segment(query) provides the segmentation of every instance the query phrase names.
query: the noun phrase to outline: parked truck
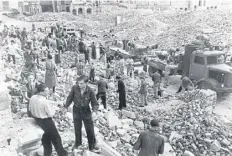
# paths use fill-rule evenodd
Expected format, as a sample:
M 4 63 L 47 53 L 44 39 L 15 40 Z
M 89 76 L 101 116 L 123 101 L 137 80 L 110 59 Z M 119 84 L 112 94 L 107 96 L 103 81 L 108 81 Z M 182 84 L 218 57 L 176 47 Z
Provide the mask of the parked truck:
M 202 47 L 202 45 L 194 44 L 189 44 L 185 46 L 185 53 L 184 53 L 182 61 L 181 61 L 176 65 L 173 68 L 176 72 L 173 73 L 178 73 L 182 75 L 187 76 L 191 79 L 197 82 L 196 83 L 197 88 L 202 89 L 210 89 L 215 91 L 219 94 L 231 93 L 232 91 L 232 69 L 229 65 L 225 64 L 225 52 L 216 50 L 212 50 L 212 48 L 210 48 L 211 50 L 207 49 L 207 50 Z M 163 63 L 153 60 L 151 60 L 146 62 L 149 66 L 149 74 L 152 75 L 154 71 L 159 70 L 164 70 L 166 65 L 167 64 Z

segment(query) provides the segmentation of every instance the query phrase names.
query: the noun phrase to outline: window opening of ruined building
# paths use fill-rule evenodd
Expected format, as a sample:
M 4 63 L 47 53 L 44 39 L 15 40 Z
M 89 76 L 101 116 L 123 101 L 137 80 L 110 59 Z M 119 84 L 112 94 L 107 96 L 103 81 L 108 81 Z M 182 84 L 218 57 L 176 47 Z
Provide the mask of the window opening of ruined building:
M 70 7 L 68 5 L 66 8 L 66 12 L 70 12 Z
M 202 2 L 203 1 L 199 0 L 199 6 L 202 6 Z
M 78 14 L 83 14 L 83 9 L 81 8 L 78 9 Z
M 72 11 L 73 15 L 77 15 L 77 13 L 76 9 L 72 9 L 74 10 Z
M 87 11 L 88 14 L 91 14 L 92 13 L 92 9 L 90 8 L 88 8 Z

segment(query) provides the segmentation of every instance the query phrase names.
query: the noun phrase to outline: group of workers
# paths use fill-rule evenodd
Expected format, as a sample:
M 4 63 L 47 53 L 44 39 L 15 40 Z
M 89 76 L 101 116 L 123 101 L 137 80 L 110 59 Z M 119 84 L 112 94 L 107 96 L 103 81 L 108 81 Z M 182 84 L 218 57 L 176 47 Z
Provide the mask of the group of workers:
M 76 84 L 71 84 L 72 80 L 69 81 L 69 89 L 66 89 L 69 93 L 63 107 L 63 111 L 66 111 L 73 101 L 73 116 L 75 132 L 75 143 L 73 147 L 73 150 L 82 145 L 82 121 L 83 121 L 87 135 L 88 142 L 90 151 L 98 153 L 100 151 L 95 136 L 93 119 L 97 114 L 99 105 L 97 99 L 101 99 L 104 108 L 107 109 L 106 97 L 108 86 L 107 79 L 114 75 L 118 83 L 117 91 L 119 95 L 119 110 L 126 108 L 126 88 L 122 78 L 120 75 L 109 74 L 108 76 L 100 75 L 100 80 L 95 80 L 95 71 L 94 62 L 91 63 L 89 57 L 91 56 L 93 60 L 96 60 L 96 47 L 94 41 L 90 47 L 86 47 L 82 39 L 78 43 L 74 36 L 71 36 L 63 34 L 59 25 L 56 25 L 48 35 L 40 29 L 38 33 L 33 25 L 31 33 L 25 29 L 21 30 L 14 26 L 9 29 L 6 25 L 1 35 L 2 35 L 2 44 L 6 49 L 9 63 L 12 59 L 14 65 L 18 63 L 15 58 L 18 54 L 23 57 L 24 63 L 22 73 L 22 84 L 24 82 L 23 95 L 27 104 L 28 112 L 28 116 L 33 117 L 36 121 L 36 122 L 44 131 L 42 142 L 44 149 L 44 156 L 51 156 L 52 152 L 52 145 L 53 145 L 59 156 L 68 156 L 68 152 L 63 147 L 61 138 L 52 118 L 55 113 L 51 106 L 51 101 L 47 99 L 51 93 L 49 89 L 51 89 L 54 94 L 57 84 L 57 64 L 61 64 L 59 56 L 67 50 L 76 51 L 80 54 L 84 54 L 85 58 L 85 62 L 82 62 L 78 56 L 75 65 L 79 72 L 76 73 Z M 137 141 L 134 145 L 134 149 L 137 150 L 141 149 L 139 156 L 163 154 L 164 148 L 164 139 L 158 134 L 159 130 L 159 122 L 155 119 L 150 122 L 151 128 L 145 132 L 141 133 Z M 106 71 L 115 62 L 111 60 L 120 61 L 120 56 L 117 52 L 113 55 L 108 54 L 106 50 L 110 47 L 105 48 L 100 44 L 100 58 L 106 55 L 107 66 Z M 145 76 L 140 76 L 141 84 L 138 92 L 141 96 L 141 107 L 148 105 L 147 98 L 147 94 L 148 94 L 146 78 Z M 160 90 L 161 76 L 157 71 L 152 77 L 154 84 L 155 97 L 161 96 Z M 45 81 L 39 79 L 38 70 L 41 70 L 41 62 L 44 58 L 46 62 L 45 67 Z M 183 88 L 187 91 L 188 85 L 193 83 L 186 77 L 181 80 L 183 82 L 178 91 L 179 93 Z M 129 61 L 127 69 L 127 75 L 132 76 L 134 73 L 133 61 Z M 87 63 L 92 65 L 91 66 L 89 77 L 85 74 L 84 67 Z M 98 86 L 98 93 L 96 94 L 88 84 L 94 84 Z M 92 107 L 92 111 L 91 111 L 89 103 Z M 55 62 L 53 56 L 53 55 L 55 55 Z

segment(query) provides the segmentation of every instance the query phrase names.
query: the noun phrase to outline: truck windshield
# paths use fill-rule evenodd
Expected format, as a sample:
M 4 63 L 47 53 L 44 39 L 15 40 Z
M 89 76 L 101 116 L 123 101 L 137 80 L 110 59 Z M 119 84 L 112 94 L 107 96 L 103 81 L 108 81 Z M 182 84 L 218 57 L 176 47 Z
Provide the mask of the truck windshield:
M 208 65 L 213 64 L 220 64 L 224 63 L 224 58 L 226 58 L 222 55 L 218 55 L 216 56 L 208 56 L 207 59 L 207 63 Z

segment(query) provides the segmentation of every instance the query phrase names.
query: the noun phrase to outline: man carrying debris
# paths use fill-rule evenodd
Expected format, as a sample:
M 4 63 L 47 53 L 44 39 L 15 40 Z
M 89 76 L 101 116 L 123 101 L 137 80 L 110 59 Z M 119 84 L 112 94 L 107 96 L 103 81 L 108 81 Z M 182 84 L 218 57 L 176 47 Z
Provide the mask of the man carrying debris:
M 156 119 L 152 119 L 150 123 L 151 127 L 150 129 L 140 134 L 138 139 L 134 145 L 134 149 L 136 150 L 140 150 L 139 155 L 137 156 L 158 156 L 159 154 L 163 154 L 164 150 L 164 138 L 158 134 L 159 130 L 159 123 Z
M 158 73 L 158 69 L 153 75 L 152 77 L 152 81 L 154 82 L 153 86 L 154 88 L 154 92 L 155 96 L 154 94 L 155 98 L 160 98 L 158 96 L 158 92 L 160 88 L 161 79 L 161 75 Z
M 126 105 L 126 94 L 124 82 L 120 79 L 122 78 L 118 76 L 116 76 L 116 78 L 118 82 L 118 88 L 117 92 L 119 93 L 119 108 L 117 109 L 122 110 L 123 106 L 125 109 Z
M 96 96 L 98 101 L 99 98 L 101 98 L 103 106 L 104 106 L 104 109 L 108 108 L 106 106 L 106 92 L 108 88 L 107 82 L 104 80 L 104 75 L 100 75 L 100 80 L 94 83 L 92 82 L 89 83 L 93 84 L 97 84 L 98 86 L 98 92 Z
M 96 116 L 96 110 L 97 112 L 99 106 L 96 99 L 96 96 L 93 90 L 87 85 L 88 81 L 88 79 L 83 75 L 79 77 L 78 76 L 76 85 L 73 86 L 70 93 L 69 94 L 66 101 L 65 108 L 67 108 L 72 104 L 70 103 L 74 102 L 73 110 L 73 114 L 75 131 L 75 145 L 73 146 L 73 150 L 79 148 L 77 147 L 82 145 L 82 130 L 81 132 L 82 126 L 82 120 L 84 123 L 87 135 L 89 147 L 89 150 L 93 152 L 98 152 L 99 148 L 96 145 L 96 141 L 95 137 L 94 128 L 92 117 Z M 91 111 L 89 105 L 90 101 L 92 106 L 93 114 Z
M 182 90 L 183 87 L 185 91 L 189 91 L 188 90 L 189 85 L 193 86 L 191 87 L 194 88 L 194 85 L 190 79 L 186 76 L 185 76 L 180 79 L 182 79 L 182 83 L 177 92 L 178 93 L 180 93 Z
M 66 152 L 63 147 L 61 138 L 55 125 L 55 124 L 52 119 L 55 113 L 53 109 L 51 108 L 50 103 L 46 98 L 47 94 L 46 86 L 44 84 L 40 84 L 37 88 L 38 94 L 31 97 L 29 104 L 29 110 L 38 125 L 39 126 L 43 129 L 44 133 L 42 137 L 42 143 L 44 150 L 44 156 L 51 156 L 52 152 L 52 145 L 54 146 L 58 156 L 68 156 L 67 150 Z

